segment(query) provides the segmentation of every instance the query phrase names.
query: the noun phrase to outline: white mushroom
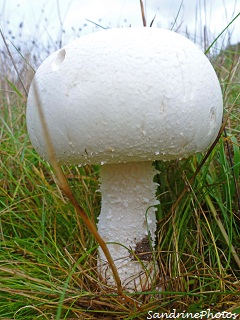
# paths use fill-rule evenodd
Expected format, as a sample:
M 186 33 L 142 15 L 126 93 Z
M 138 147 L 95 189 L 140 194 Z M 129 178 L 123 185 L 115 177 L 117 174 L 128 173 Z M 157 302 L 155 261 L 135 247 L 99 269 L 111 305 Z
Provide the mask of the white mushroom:
M 218 133 L 222 118 L 222 95 L 217 77 L 209 61 L 196 45 L 184 37 L 171 31 L 154 28 L 123 28 L 99 32 L 80 38 L 49 56 L 38 69 L 34 81 L 38 88 L 43 110 L 56 155 L 60 163 L 69 164 L 102 164 L 100 175 L 102 198 L 102 206 L 98 226 L 99 232 L 107 244 L 118 269 L 123 284 L 127 290 L 139 290 L 149 286 L 154 263 L 151 259 L 151 252 L 155 245 L 155 233 L 156 229 L 155 212 L 158 201 L 155 197 L 156 185 L 152 180 L 156 172 L 152 165 L 153 160 L 163 160 L 180 159 L 203 151 L 211 145 Z M 29 135 L 33 145 L 44 158 L 48 159 L 47 149 L 36 105 L 37 101 L 33 86 L 31 86 L 27 106 L 27 123 Z M 112 274 L 107 265 L 103 253 L 99 249 L 99 265 L 102 276 L 110 286 L 114 284 Z M 150 252 L 141 257 L 140 253 L 145 250 Z

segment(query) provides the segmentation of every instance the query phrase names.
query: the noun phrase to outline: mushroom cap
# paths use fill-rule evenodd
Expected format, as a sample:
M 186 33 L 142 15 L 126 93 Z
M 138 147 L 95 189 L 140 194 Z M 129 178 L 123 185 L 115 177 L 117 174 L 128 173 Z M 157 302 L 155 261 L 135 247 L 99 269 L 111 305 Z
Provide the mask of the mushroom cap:
M 215 71 L 204 53 L 193 43 L 183 36 L 165 29 L 143 28 L 120 28 L 97 32 L 77 39 L 49 56 L 41 65 L 37 71 L 30 89 L 27 104 L 27 125 L 30 138 L 34 147 L 44 158 L 48 159 L 47 150 L 37 105 L 40 102 L 58 161 L 62 163 L 75 164 L 100 163 L 113 163 L 143 161 L 180 159 L 203 151 L 210 146 L 218 134 L 222 119 L 223 106 L 221 89 Z M 37 99 L 35 88 L 38 90 Z

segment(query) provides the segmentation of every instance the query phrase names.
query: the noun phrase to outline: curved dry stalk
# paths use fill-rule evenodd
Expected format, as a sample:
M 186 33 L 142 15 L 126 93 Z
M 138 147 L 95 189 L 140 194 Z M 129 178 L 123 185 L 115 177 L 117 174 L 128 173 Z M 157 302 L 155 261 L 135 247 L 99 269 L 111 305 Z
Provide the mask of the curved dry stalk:
M 43 111 L 41 107 L 41 103 L 37 88 L 36 83 L 32 83 L 37 103 L 37 108 L 44 135 L 44 139 L 46 144 L 48 157 L 56 178 L 58 185 L 62 191 L 70 201 L 88 229 L 92 234 L 104 253 L 107 260 L 111 269 L 116 283 L 117 289 L 117 293 L 125 299 L 129 303 L 140 309 L 136 301 L 131 298 L 123 293 L 121 282 L 117 269 L 106 244 L 98 232 L 95 224 L 91 220 L 79 204 L 72 191 L 65 176 L 61 167 L 58 162 L 55 154 L 54 149 L 45 119 Z
M 147 24 L 146 23 L 145 12 L 143 2 L 144 1 L 140 0 L 141 13 L 142 15 L 143 26 L 146 27 Z

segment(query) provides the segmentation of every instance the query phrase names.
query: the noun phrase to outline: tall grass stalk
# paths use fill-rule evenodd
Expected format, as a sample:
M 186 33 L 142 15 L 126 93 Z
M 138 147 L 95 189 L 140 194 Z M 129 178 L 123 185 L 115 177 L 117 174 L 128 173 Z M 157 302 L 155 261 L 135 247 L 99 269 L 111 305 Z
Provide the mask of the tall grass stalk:
M 198 155 L 186 160 L 165 163 L 158 161 L 154 163 L 159 172 L 155 179 L 160 185 L 157 195 L 160 201 L 157 213 L 158 225 L 158 242 L 155 249 L 155 258 L 158 263 L 160 272 L 154 279 L 163 290 L 160 295 L 157 290 L 126 295 L 118 294 L 100 281 L 97 268 L 97 241 L 84 222 L 84 216 L 79 214 L 79 208 L 85 213 L 86 219 L 95 225 L 100 209 L 100 195 L 98 191 L 98 166 L 75 167 L 65 165 L 59 179 L 69 185 L 77 201 L 75 206 L 70 205 L 68 197 L 61 191 L 49 164 L 41 159 L 32 147 L 27 135 L 25 120 L 25 93 L 20 81 L 11 76 L 12 62 L 5 57 L 0 82 L 0 168 L 0 319 L 145 319 L 149 310 L 170 313 L 174 309 L 181 311 L 197 312 L 210 308 L 212 312 L 238 310 L 240 305 L 240 253 L 239 192 L 240 152 L 239 55 L 239 46 L 230 46 L 225 50 L 219 49 L 218 54 L 211 58 L 221 83 L 224 96 L 225 115 L 221 133 L 215 143 L 206 155 Z M 22 78 L 25 89 L 29 80 L 24 72 L 28 65 L 23 61 L 23 68 L 19 72 L 26 76 Z M 215 47 L 218 41 L 214 41 L 210 46 Z

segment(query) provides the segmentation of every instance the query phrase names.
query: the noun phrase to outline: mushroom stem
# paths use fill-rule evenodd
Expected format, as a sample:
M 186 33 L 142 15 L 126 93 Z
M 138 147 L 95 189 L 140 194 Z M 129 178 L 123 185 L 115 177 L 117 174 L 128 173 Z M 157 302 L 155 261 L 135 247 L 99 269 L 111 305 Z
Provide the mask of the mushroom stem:
M 123 286 L 126 290 L 133 291 L 140 291 L 149 288 L 152 282 L 151 276 L 154 272 L 154 262 L 152 249 L 155 243 L 156 220 L 155 213 L 156 209 L 154 206 L 160 203 L 155 198 L 157 184 L 152 181 L 156 172 L 151 161 L 146 162 L 135 162 L 116 164 L 106 164 L 101 167 L 100 175 L 102 199 L 102 206 L 98 224 L 98 229 L 101 236 L 108 245 L 109 250 L 118 270 Z M 114 279 L 105 257 L 101 249 L 99 249 L 99 259 L 98 263 L 101 274 L 106 283 L 110 285 L 114 285 Z

